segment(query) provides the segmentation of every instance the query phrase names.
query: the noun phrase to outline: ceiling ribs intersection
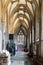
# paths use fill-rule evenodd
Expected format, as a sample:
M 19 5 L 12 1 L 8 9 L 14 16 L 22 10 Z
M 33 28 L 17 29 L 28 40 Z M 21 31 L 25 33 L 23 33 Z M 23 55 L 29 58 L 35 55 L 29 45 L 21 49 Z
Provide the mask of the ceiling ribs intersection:
M 36 0 L 25 0 L 26 1 L 26 4 L 17 4 L 16 7 L 12 10 L 12 12 L 10 12 L 11 8 L 14 3 L 17 2 L 19 3 L 19 0 L 7 0 L 4 2 L 4 0 L 1 0 L 1 3 L 2 3 L 1 8 L 3 13 L 2 13 L 2 15 L 5 13 L 9 6 L 9 3 L 11 3 L 11 6 L 10 7 L 8 15 L 9 15 L 8 18 L 10 19 L 8 21 L 10 21 L 11 19 L 13 19 L 14 14 L 17 12 L 19 12 L 19 10 L 22 10 L 24 13 L 27 12 L 30 18 L 30 21 L 31 21 L 31 19 L 33 19 L 34 15 L 31 11 L 27 5 L 27 2 L 29 2 L 33 8 L 32 8 L 34 12 L 34 7 L 32 6 L 33 2 L 36 8 L 40 5 L 38 4 L 40 2 Z M 28 21 L 29 22 L 29 19 L 26 17 L 26 15 L 24 14 L 24 15 L 23 14 L 22 15 L 21 14 L 19 14 L 16 17 L 18 17 L 20 15 L 22 17 L 26 18 Z M 23 8 L 20 8 L 20 7 L 23 7 Z M 3 11 L 3 10 L 5 10 Z M 25 16 L 24 16 L 25 15 Z M 13 21 L 13 20 L 12 21 Z

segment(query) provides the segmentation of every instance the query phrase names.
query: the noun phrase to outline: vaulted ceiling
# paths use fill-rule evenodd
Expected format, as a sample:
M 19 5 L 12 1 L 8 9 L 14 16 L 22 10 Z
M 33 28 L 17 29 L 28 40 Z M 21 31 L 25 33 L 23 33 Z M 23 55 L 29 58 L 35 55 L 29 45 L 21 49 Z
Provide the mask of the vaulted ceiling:
M 34 18 L 34 13 L 37 8 L 39 8 L 40 3 L 39 5 L 40 1 L 40 0 L 0 0 L 0 21 L 1 19 L 4 25 L 4 29 L 5 33 L 7 30 L 7 26 L 8 26 L 9 30 L 9 33 L 16 33 L 20 28 L 21 26 L 23 30 L 27 32 L 29 29 L 30 23 Z M 9 25 L 7 25 L 7 24 L 8 24 Z

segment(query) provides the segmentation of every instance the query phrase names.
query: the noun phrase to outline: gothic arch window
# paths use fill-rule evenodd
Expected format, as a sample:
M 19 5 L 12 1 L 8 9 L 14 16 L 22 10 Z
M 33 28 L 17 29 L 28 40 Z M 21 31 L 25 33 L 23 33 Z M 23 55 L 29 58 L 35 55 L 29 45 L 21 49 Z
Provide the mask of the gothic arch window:
M 17 38 L 18 42 L 18 44 L 20 44 L 24 45 L 24 35 L 21 29 L 20 31 Z

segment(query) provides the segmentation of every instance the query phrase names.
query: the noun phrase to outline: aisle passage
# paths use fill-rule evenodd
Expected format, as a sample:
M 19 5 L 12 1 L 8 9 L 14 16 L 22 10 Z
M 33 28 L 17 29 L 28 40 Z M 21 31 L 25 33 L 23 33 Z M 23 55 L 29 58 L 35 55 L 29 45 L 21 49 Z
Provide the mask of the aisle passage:
M 25 61 L 15 60 L 10 64 L 13 65 L 33 65 L 33 63 L 29 61 Z
M 11 65 L 34 65 L 33 62 L 25 58 L 21 57 L 19 59 L 19 56 L 16 60 L 14 56 L 12 60 L 11 58 Z

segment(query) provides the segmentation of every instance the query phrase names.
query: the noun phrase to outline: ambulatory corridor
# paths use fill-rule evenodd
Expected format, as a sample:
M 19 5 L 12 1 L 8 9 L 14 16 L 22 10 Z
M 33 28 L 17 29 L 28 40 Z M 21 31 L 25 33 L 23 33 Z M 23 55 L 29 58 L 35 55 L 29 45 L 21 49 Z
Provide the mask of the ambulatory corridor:
M 43 0 L 0 0 L 0 65 L 43 65 Z
M 34 65 L 34 63 L 30 60 L 25 58 L 21 58 L 21 60 L 19 56 L 18 60 L 16 57 L 16 59 L 12 59 L 11 64 L 11 65 L 15 65 L 13 64 L 18 65 Z

